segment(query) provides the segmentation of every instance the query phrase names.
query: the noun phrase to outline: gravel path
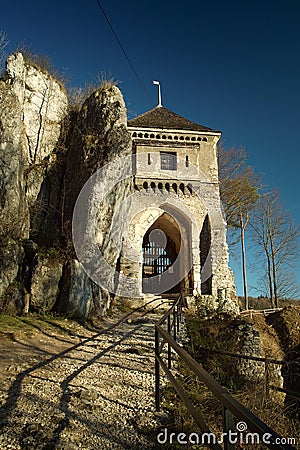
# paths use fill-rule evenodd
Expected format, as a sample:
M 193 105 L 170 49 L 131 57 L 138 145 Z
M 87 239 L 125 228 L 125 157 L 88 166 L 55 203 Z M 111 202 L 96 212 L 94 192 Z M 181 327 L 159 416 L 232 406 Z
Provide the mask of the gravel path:
M 12 377 L 11 367 L 6 368 L 7 374 L 1 388 L 0 429 L 0 450 L 39 449 L 59 449 L 63 450 L 88 449 L 134 449 L 138 450 L 154 448 L 156 422 L 154 406 L 154 323 L 160 316 L 152 312 L 140 317 L 115 319 L 106 324 L 106 328 L 97 334 L 86 330 L 78 336 L 65 340 L 61 339 L 62 350 L 58 353 L 55 348 L 32 365 L 28 361 L 15 368 L 16 372 Z M 153 428 L 152 439 L 149 432 Z

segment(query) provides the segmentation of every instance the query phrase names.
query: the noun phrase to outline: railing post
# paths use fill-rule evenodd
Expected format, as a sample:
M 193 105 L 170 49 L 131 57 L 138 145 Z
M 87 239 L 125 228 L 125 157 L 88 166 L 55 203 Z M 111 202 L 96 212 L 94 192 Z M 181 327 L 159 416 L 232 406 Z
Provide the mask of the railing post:
M 174 339 L 176 342 L 176 312 L 174 307 L 173 310 L 173 319 L 174 335 Z
M 223 406 L 223 423 L 224 443 L 224 450 L 234 450 L 235 448 L 235 443 L 230 440 L 229 439 L 229 433 L 231 437 L 233 435 L 229 432 L 235 433 L 234 418 L 233 414 L 228 409 Z
M 179 304 L 177 304 L 177 311 L 176 315 L 177 321 L 177 332 L 179 333 L 180 326 L 179 319 Z
M 267 357 L 265 360 L 265 394 L 266 400 L 268 399 L 269 395 L 269 361 Z
M 182 299 L 180 299 L 178 306 L 179 320 L 181 324 L 182 316 Z
M 158 358 L 159 356 L 159 337 L 157 328 L 155 326 L 155 401 L 156 411 L 159 412 L 160 410 L 160 366 Z
M 170 313 L 167 318 L 167 330 L 170 337 L 171 335 L 171 320 Z M 168 344 L 168 368 L 171 369 L 171 347 L 169 343 Z

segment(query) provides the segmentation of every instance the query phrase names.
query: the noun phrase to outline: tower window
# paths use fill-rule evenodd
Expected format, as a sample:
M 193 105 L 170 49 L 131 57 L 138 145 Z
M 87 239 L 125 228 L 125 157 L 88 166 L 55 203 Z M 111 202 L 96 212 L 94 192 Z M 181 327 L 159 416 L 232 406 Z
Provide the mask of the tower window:
M 189 167 L 189 159 L 188 155 L 186 155 L 185 162 L 185 166 L 188 167 Z
M 177 154 L 174 152 L 160 152 L 161 165 L 161 169 L 164 170 L 177 170 Z
M 148 153 L 148 165 L 151 165 L 151 155 L 152 154 Z

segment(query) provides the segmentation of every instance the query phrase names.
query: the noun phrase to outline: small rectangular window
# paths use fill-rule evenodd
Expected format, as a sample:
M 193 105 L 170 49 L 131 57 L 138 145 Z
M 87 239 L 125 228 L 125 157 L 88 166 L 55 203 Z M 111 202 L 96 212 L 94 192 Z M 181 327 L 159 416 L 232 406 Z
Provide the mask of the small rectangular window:
M 151 155 L 152 154 L 148 153 L 148 165 L 151 165 Z
M 162 152 L 160 153 L 161 163 L 161 169 L 164 170 L 177 170 L 177 154 L 174 152 Z
M 189 159 L 188 155 L 186 155 L 185 164 L 186 167 L 189 167 Z

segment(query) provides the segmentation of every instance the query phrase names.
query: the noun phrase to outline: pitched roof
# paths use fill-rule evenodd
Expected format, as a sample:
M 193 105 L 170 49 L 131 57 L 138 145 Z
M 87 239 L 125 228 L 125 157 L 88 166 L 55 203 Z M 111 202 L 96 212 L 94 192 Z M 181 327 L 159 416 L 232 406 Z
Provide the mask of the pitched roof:
M 210 128 L 202 126 L 187 119 L 179 115 L 164 107 L 155 107 L 155 108 L 136 117 L 128 121 L 128 126 L 140 128 L 149 128 L 172 129 L 180 130 L 201 131 L 207 131 L 212 132 L 217 131 Z

